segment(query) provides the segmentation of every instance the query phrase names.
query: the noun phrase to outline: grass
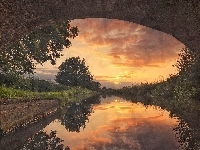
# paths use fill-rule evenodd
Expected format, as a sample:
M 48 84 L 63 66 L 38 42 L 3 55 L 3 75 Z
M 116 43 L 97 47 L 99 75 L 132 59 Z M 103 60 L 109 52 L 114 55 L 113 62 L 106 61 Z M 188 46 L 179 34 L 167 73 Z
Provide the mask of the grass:
M 78 87 L 74 87 L 64 91 L 56 92 L 33 92 L 29 91 L 19 90 L 13 88 L 9 88 L 2 86 L 0 86 L 0 103 L 2 102 L 6 103 L 7 102 L 21 102 L 33 99 L 34 100 L 43 100 L 45 99 L 50 100 L 54 99 L 55 100 L 60 100 L 61 102 L 68 101 L 73 101 L 82 97 L 87 96 L 91 96 L 95 94 L 95 92 L 87 89 Z

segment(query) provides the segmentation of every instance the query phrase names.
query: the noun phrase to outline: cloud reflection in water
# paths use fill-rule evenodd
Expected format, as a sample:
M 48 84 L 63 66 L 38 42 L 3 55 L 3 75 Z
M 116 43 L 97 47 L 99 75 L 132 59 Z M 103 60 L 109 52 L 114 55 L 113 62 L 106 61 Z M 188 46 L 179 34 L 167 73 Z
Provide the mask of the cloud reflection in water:
M 102 103 L 99 105 L 93 106 L 94 112 L 88 118 L 90 122 L 86 122 L 86 128 L 82 129 L 79 133 L 73 132 L 69 132 L 58 122 L 51 123 L 50 125 L 45 128 L 46 131 L 50 131 L 52 127 L 56 130 L 60 138 L 64 139 L 64 145 L 68 145 L 72 149 L 123 149 L 134 149 L 138 150 L 142 149 L 156 149 L 169 150 L 178 149 L 178 142 L 175 138 L 175 134 L 172 129 L 178 124 L 176 119 L 169 118 L 169 112 L 168 112 L 157 107 L 151 106 L 147 108 L 140 103 L 133 103 L 117 100 L 113 97 L 110 101 L 113 102 Z

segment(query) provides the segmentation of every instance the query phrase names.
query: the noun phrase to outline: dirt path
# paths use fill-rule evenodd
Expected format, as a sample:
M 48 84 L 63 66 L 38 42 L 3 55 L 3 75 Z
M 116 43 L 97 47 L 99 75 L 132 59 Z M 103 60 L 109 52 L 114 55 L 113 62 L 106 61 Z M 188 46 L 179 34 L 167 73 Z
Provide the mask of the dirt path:
M 0 119 L 1 124 L 1 128 L 4 132 L 8 132 L 12 130 L 12 131 L 19 127 L 24 126 L 25 126 L 30 123 L 35 122 L 38 120 L 43 118 L 49 114 L 56 111 L 59 106 L 59 101 L 55 100 L 37 100 L 39 101 L 24 102 L 8 104 L 5 105 L 3 104 L 0 105 L 0 115 L 1 121 Z

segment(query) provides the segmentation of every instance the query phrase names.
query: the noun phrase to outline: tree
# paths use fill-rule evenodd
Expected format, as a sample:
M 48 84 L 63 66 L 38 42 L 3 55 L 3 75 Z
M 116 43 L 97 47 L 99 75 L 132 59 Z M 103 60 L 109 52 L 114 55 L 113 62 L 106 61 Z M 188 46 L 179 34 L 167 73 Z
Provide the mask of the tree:
M 89 83 L 87 88 L 91 90 L 96 91 L 100 90 L 101 84 L 98 82 L 92 81 L 90 84 Z
M 192 66 L 194 65 L 197 58 L 197 56 L 196 58 L 197 54 L 196 52 L 189 49 L 190 48 L 184 47 L 186 48 L 181 49 L 180 53 L 177 55 L 179 55 L 179 59 L 178 59 L 176 64 L 174 66 L 178 69 L 179 73 L 180 76 L 183 73 L 188 72 L 191 67 Z
M 16 73 L 12 72 L 13 73 L 0 73 L 0 85 L 3 86 L 1 85 L 8 87 L 13 87 L 11 88 L 19 89 L 30 90 L 30 84 L 31 86 L 30 80 L 27 79 L 20 75 Z
M 200 100 L 200 56 L 199 52 L 188 48 L 184 48 L 180 51 L 182 52 L 179 54 L 180 57 L 175 65 L 178 69 L 178 75 L 179 75 L 176 82 L 175 93 L 176 93 L 176 97 L 179 97 L 179 99 L 184 99 L 183 96 L 186 97 L 194 98 Z M 182 94 L 183 93 L 185 94 Z
M 53 66 L 56 62 L 56 59 L 62 56 L 62 52 L 64 48 L 64 47 L 68 48 L 72 45 L 68 38 L 73 38 L 77 36 L 78 36 L 78 28 L 76 27 L 71 27 L 70 25 L 70 21 L 65 21 L 67 22 L 57 23 L 51 24 L 50 26 L 44 27 L 34 31 L 28 35 L 24 36 L 11 46 L 5 51 L 0 51 L 0 71 L 7 72 L 16 71 L 22 74 L 25 73 L 33 73 L 33 69 L 34 71 L 36 63 L 42 64 L 47 61 L 49 60 Z
M 70 58 L 65 60 L 59 67 L 59 71 L 56 77 L 55 81 L 61 84 L 63 84 L 69 86 L 76 86 L 87 87 L 87 85 L 91 83 L 93 79 L 93 77 L 90 73 L 89 71 L 89 67 L 85 65 L 85 59 L 81 60 L 80 57 L 72 57 Z

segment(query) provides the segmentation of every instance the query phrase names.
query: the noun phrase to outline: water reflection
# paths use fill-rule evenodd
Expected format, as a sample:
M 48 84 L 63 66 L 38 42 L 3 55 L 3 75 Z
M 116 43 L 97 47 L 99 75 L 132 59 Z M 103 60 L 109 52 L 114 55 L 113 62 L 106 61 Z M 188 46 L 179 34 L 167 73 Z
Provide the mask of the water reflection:
M 184 120 L 179 118 L 170 112 L 163 109 L 161 107 L 150 104 L 144 104 L 137 101 L 126 101 L 125 99 L 113 96 L 105 97 L 96 96 L 89 99 L 78 102 L 71 102 L 64 108 L 54 116 L 48 125 L 43 123 L 43 130 L 38 132 L 38 128 L 41 130 L 41 126 L 30 127 L 26 129 L 27 137 L 25 134 L 23 140 L 17 143 L 23 143 L 20 147 L 19 144 L 13 144 L 16 140 L 11 141 L 7 143 L 12 143 L 13 145 L 18 145 L 16 149 L 48 149 L 63 149 L 80 150 L 84 149 L 91 150 L 95 149 L 99 150 L 104 149 L 145 150 L 153 149 L 156 150 L 175 150 L 183 148 L 186 149 L 198 149 L 197 137 L 193 140 L 194 131 Z M 33 133 L 32 129 L 37 133 L 31 136 L 27 133 Z M 4 144 L 4 145 L 3 149 L 12 149 Z M 6 137 L 1 140 L 6 144 Z M 16 138 L 14 134 L 11 139 L 18 139 Z M 17 133 L 16 136 L 23 135 Z
M 78 150 L 79 149 L 95 149 L 99 150 L 104 149 L 124 149 L 128 150 L 130 149 L 141 150 L 146 149 L 165 150 L 174 150 L 178 149 L 179 144 L 175 138 L 175 134 L 172 129 L 178 124 L 177 119 L 173 119 L 169 117 L 169 112 L 166 111 L 154 106 L 149 106 L 147 109 L 142 103 L 133 103 L 125 101 L 118 97 L 108 97 L 105 99 L 101 97 L 101 104 L 90 107 L 88 103 L 83 107 L 84 102 L 77 104 L 73 103 L 69 105 L 70 113 L 66 110 L 65 117 L 70 116 L 66 120 L 64 126 L 62 121 L 57 120 L 48 125 L 44 130 L 48 132 L 53 129 L 56 129 L 58 134 L 60 138 L 64 139 L 64 145 L 68 145 L 72 149 Z M 69 122 L 73 126 L 72 130 L 69 130 L 71 127 L 65 125 Z M 80 130 L 81 124 L 84 129 Z M 75 122 L 79 124 L 74 127 Z M 68 131 L 79 131 L 77 132 L 70 132 Z M 92 114 L 88 115 L 85 114 Z
M 94 97 L 84 100 L 80 102 L 71 102 L 67 104 L 67 107 L 63 108 L 62 111 L 60 120 L 61 124 L 61 125 L 65 126 L 66 130 L 70 131 L 71 132 L 80 132 L 80 130 L 81 126 L 84 130 L 86 122 L 89 122 L 89 120 L 88 118 L 93 111 L 93 109 L 92 105 L 101 103 L 100 102 L 100 96 L 95 96 L 97 97 Z
M 149 98 L 147 99 L 143 97 L 135 97 L 123 96 L 123 98 L 134 103 L 141 102 L 147 106 L 147 107 L 153 105 L 158 106 L 170 112 L 169 116 L 172 118 L 178 118 L 179 121 L 176 127 L 172 130 L 176 133 L 176 137 L 178 140 L 181 148 L 185 150 L 200 150 L 200 101 L 194 99 L 188 100 L 189 99 L 185 100 L 183 98 L 180 102 L 175 99 L 170 99 L 164 98 L 166 99 L 160 98 Z
M 31 150 L 29 149 L 38 150 L 63 150 L 65 145 L 61 144 L 63 141 L 63 140 L 56 136 L 56 131 L 51 131 L 50 134 L 47 134 L 47 133 L 43 131 L 40 131 L 37 133 L 31 138 L 26 141 L 24 145 L 16 149 L 25 150 Z M 70 150 L 68 146 L 66 148 L 65 146 L 65 150 Z

